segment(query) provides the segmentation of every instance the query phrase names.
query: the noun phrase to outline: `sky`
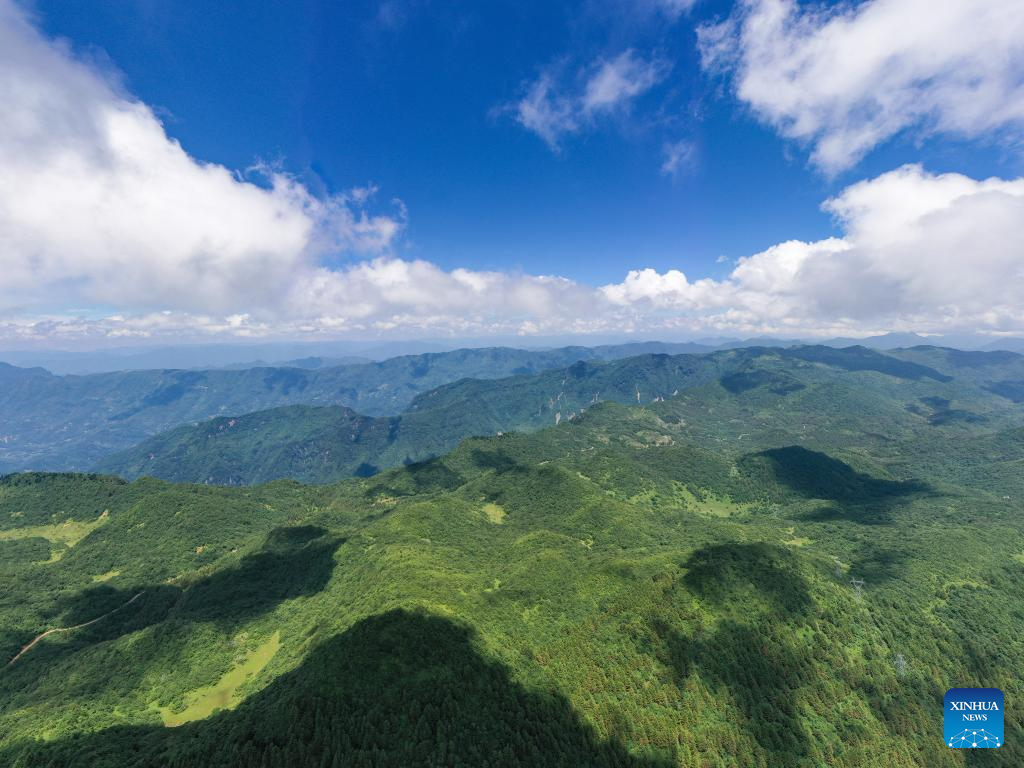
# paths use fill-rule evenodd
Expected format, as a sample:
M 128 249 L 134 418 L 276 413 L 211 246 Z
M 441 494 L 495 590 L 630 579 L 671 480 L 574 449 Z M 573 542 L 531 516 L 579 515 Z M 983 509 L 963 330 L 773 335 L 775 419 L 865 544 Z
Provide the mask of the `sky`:
M 715 336 L 855 336 L 886 332 L 1024 334 L 1024 6 L 1019 0 L 867 0 L 835 4 L 772 0 L 586 0 L 576 3 L 401 0 L 252 2 L 0 0 L 0 344 L 7 347 L 65 347 L 213 340 L 459 338 L 625 335 L 670 339 Z

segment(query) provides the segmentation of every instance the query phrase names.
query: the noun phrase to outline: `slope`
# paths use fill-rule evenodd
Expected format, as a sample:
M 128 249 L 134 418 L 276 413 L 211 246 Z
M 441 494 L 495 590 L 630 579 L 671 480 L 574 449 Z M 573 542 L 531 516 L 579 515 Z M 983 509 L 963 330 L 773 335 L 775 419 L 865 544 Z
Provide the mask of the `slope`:
M 741 441 L 768 447 L 806 440 L 824 449 L 919 438 L 961 439 L 1022 423 L 1024 410 L 978 383 L 857 347 L 844 350 L 809 347 L 789 350 L 747 349 L 700 355 L 644 355 L 613 362 L 577 362 L 565 368 L 495 380 L 465 379 L 417 396 L 402 416 L 374 419 L 336 408 L 291 407 L 214 420 L 159 435 L 101 461 L 94 470 L 130 478 L 149 475 L 173 481 L 248 484 L 282 478 L 325 483 L 440 455 L 470 436 L 533 430 L 575 418 L 600 401 L 655 404 L 666 419 L 687 425 L 689 438 L 703 443 Z
M 53 563 L 29 551 L 8 562 L 10 589 L 0 595 L 3 651 L 10 657 L 39 632 L 99 617 L 143 591 L 136 603 L 84 629 L 47 639 L 0 674 L 0 763 L 18 765 L 467 765 L 560 765 L 873 766 L 959 766 L 965 757 L 941 743 L 941 692 L 952 686 L 1000 686 L 1011 701 L 1024 694 L 1020 677 L 1024 535 L 1017 507 L 986 490 L 960 486 L 936 467 L 913 478 L 865 439 L 848 438 L 853 448 L 828 451 L 798 443 L 756 448 L 742 440 L 694 446 L 689 429 L 657 403 L 637 409 L 604 402 L 572 421 L 537 432 L 468 440 L 443 458 L 329 486 L 310 487 L 284 481 L 251 488 L 176 486 L 150 479 L 127 484 L 100 477 L 29 475 L 0 482 L 0 530 L 107 514 L 107 520 Z M 280 647 L 221 710 L 173 729 L 162 725 L 161 711 L 182 712 L 276 635 Z M 1007 712 L 1007 744 L 974 764 L 1020 765 L 1022 725 L 1014 709 Z M 860 600 L 849 584 L 853 577 L 866 581 Z
M 344 405 L 369 415 L 396 414 L 405 408 L 415 395 L 464 376 L 482 379 L 534 372 L 601 355 L 625 355 L 627 347 L 608 348 L 602 351 L 571 347 L 545 351 L 530 351 L 502 348 L 467 349 L 394 358 L 382 362 L 314 369 L 280 367 L 239 370 L 147 370 L 77 376 L 54 376 L 41 369 L 20 369 L 0 362 L 0 472 L 40 469 L 75 470 L 89 468 L 103 456 L 171 428 L 225 414 L 239 414 L 289 404 Z

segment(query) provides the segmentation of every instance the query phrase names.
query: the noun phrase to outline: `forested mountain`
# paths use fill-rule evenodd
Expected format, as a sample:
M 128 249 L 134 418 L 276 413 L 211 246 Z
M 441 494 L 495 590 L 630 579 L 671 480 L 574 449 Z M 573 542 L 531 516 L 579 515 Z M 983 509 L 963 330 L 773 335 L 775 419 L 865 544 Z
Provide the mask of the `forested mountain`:
M 86 470 L 107 454 L 132 446 L 159 432 L 220 415 L 239 414 L 290 404 L 342 405 L 367 415 L 399 414 L 417 394 L 464 377 L 487 379 L 563 367 L 582 359 L 611 359 L 651 349 L 672 350 L 681 346 L 659 343 L 591 348 L 569 347 L 541 352 L 504 348 L 467 349 L 394 358 L 380 362 L 315 369 L 279 367 L 238 370 L 148 370 L 75 376 L 55 376 L 40 368 L 24 369 L 0 363 L 0 473 L 30 469 Z
M 933 441 L 941 424 L 957 437 L 985 434 L 1022 423 L 1015 401 L 996 392 L 992 382 L 1024 374 L 1024 357 L 1007 353 L 974 353 L 990 363 L 965 369 L 949 361 L 953 350 L 918 350 L 896 357 L 860 348 L 803 347 L 788 349 L 753 348 L 698 355 L 645 355 L 612 362 L 579 361 L 563 368 L 495 380 L 465 379 L 418 395 L 400 417 L 370 418 L 342 408 L 294 406 L 211 420 L 164 433 L 104 459 L 94 469 L 132 479 L 146 475 L 173 481 L 238 485 L 287 478 L 305 482 L 326 483 L 440 455 L 466 438 L 516 430 L 529 431 L 574 419 L 598 402 L 640 403 L 665 402 L 665 413 L 687 425 L 691 439 L 715 443 L 737 441 L 811 442 L 827 448 L 863 439 L 879 447 L 892 439 Z
M 999 488 L 987 486 L 974 441 L 994 440 L 1024 456 L 1020 430 L 982 431 L 1018 418 L 1022 406 L 998 397 L 969 404 L 986 421 L 929 419 L 932 388 L 951 387 L 950 408 L 978 386 L 947 380 L 945 369 L 848 370 L 808 360 L 763 352 L 750 376 L 697 383 L 684 394 L 637 406 L 599 402 L 574 419 L 533 433 L 470 439 L 441 458 L 323 487 L 285 481 L 245 488 L 175 485 L 150 478 L 131 483 L 94 475 L 12 475 L 0 482 L 0 654 L 13 661 L 0 671 L 0 764 L 118 766 L 537 766 L 962 766 L 965 756 L 942 742 L 942 695 L 951 686 L 1000 686 L 1010 703 L 1024 697 L 1024 652 L 1022 474 L 1003 473 Z M 969 757 L 972 765 L 1015 766 L 1024 763 L 1024 731 L 1017 708 L 1007 707 L 1005 746 Z M 911 462 L 912 448 L 927 443 L 933 454 Z

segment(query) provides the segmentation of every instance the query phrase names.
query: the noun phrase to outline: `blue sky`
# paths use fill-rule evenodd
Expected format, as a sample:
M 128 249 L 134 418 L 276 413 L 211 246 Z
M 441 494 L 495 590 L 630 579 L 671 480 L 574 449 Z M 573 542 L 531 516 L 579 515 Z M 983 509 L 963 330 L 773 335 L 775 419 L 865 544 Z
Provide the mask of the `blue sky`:
M 154 333 L 213 335 L 417 335 L 631 331 L 655 335 L 889 330 L 1019 332 L 1016 295 L 1000 317 L 982 318 L 991 296 L 972 309 L 942 285 L 913 285 L 919 262 L 890 275 L 894 251 L 881 252 L 857 205 L 821 210 L 859 183 L 878 181 L 869 208 L 906 194 L 928 197 L 948 173 L 964 180 L 954 199 L 992 192 L 979 185 L 992 176 L 1011 184 L 1022 175 L 1022 44 L 1006 38 L 1022 20 L 1011 1 L 983 0 L 991 19 L 960 2 L 926 38 L 887 50 L 883 32 L 923 6 L 915 0 L 872 0 L 822 11 L 784 0 L 688 3 L 684 0 L 591 0 L 579 3 L 364 2 L 168 3 L 145 0 L 74 4 L 37 0 L 31 10 L 4 2 L 34 32 L 34 46 L 51 50 L 110 89 L 98 103 L 142 103 L 196 165 L 215 164 L 267 189 L 286 177 L 295 194 L 344 206 L 348 230 L 315 250 L 305 239 L 272 275 L 239 273 L 240 282 L 284 281 L 289 269 L 326 270 L 329 280 L 361 265 L 389 262 L 392 278 L 360 273 L 355 285 L 306 290 L 298 304 L 325 303 L 316 317 L 297 314 L 289 299 L 245 292 L 232 301 L 196 301 L 186 282 L 166 293 L 111 288 L 111 265 L 72 265 L 62 280 L 18 264 L 44 292 L 0 303 L 8 337 L 111 337 L 120 321 L 124 338 L 143 339 Z M 794 239 L 811 245 L 836 237 L 859 262 L 839 265 L 832 246 L 800 268 L 800 280 L 828 271 L 874 272 L 883 298 L 846 276 L 776 289 L 733 274 L 738 262 Z M 829 60 L 814 44 L 832 34 L 877 66 L 858 82 L 822 82 L 851 59 Z M 368 288 L 429 281 L 435 274 L 453 309 L 393 293 L 355 312 Z M 457 271 L 502 275 L 501 296 L 524 289 L 531 296 L 493 311 L 494 300 L 472 280 L 449 279 Z M 956 55 L 931 61 L 925 53 L 969 17 L 978 27 Z M 972 114 L 977 94 L 955 74 L 962 70 L 1002 91 L 988 96 L 1011 109 Z M 173 285 L 191 256 L 184 244 L 177 253 L 153 251 L 154 270 Z M 791 18 L 769 42 L 752 40 L 744 26 L 783 8 Z M 767 312 L 765 306 L 813 290 L 815 311 Z M 612 303 L 599 319 L 587 315 L 588 291 L 609 286 Z M 1000 282 L 1017 277 L 1012 259 L 1000 252 L 990 256 Z M 548 133 L 525 117 L 524 104 L 539 93 Z M 520 285 L 522 277 L 557 276 L 570 285 L 566 295 L 546 284 Z M 96 246 L 139 253 L 129 235 Z M 419 263 L 435 270 L 398 278 L 395 266 Z M 844 285 L 864 295 L 855 307 L 833 295 Z M 803 60 L 785 60 L 792 42 L 808 46 Z M 77 319 L 122 318 L 71 331 Z M 625 283 L 629 270 L 651 270 L 643 282 Z M 665 168 L 672 147 L 684 156 L 677 169 Z M 193 242 L 218 242 L 219 232 L 197 232 Z M 254 259 L 250 253 L 228 263 L 244 272 Z M 968 229 L 981 213 L 954 211 Z M 479 301 L 454 295 L 469 282 Z M 1017 205 L 1017 187 L 999 189 Z M 136 323 L 162 314 L 175 321 Z M 909 74 L 892 82 L 894 66 Z M 921 167 L 893 178 L 908 163 Z

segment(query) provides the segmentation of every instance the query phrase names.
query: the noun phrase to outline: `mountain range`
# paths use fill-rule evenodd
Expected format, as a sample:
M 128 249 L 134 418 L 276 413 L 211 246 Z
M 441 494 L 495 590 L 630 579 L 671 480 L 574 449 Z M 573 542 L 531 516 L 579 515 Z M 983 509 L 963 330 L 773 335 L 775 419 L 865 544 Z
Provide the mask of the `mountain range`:
M 811 407 L 829 415 L 813 432 L 836 442 L 841 434 L 863 432 L 869 423 L 877 432 L 925 439 L 939 423 L 969 432 L 980 425 L 989 430 L 1015 425 L 1014 382 L 1024 381 L 1024 357 L 1010 353 L 972 353 L 921 347 L 889 355 L 862 348 L 801 347 L 784 349 L 749 348 L 698 355 L 643 355 L 615 361 L 581 360 L 562 368 L 492 380 L 463 379 L 417 395 L 401 415 L 374 418 L 337 406 L 290 406 L 230 417 L 226 416 L 170 430 L 102 459 L 93 470 L 133 479 L 146 475 L 173 481 L 238 485 L 287 478 L 314 483 L 328 483 L 442 455 L 468 437 L 537 429 L 576 419 L 599 402 L 656 405 L 685 423 L 702 441 L 743 439 L 760 422 L 777 439 L 800 440 L 810 427 L 792 421 Z M 713 412 L 728 419 L 722 424 L 708 418 Z M 832 414 L 823 406 L 830 401 L 838 405 Z
M 467 349 L 392 358 L 385 361 L 325 368 L 265 367 L 242 369 L 126 371 L 100 374 L 56 376 L 41 368 L 24 369 L 0 363 L 0 472 L 30 470 L 86 470 L 112 451 L 122 450 L 164 430 L 222 415 L 234 415 L 290 404 L 342 405 L 372 416 L 398 414 L 419 394 L 462 377 L 493 378 L 566 366 L 580 359 L 609 359 L 652 350 L 676 350 L 671 344 L 594 348 L 571 347 L 545 351 L 531 351 L 503 348 Z
M 225 454 L 269 472 L 279 458 L 244 446 L 259 439 L 295 447 L 314 437 L 340 449 L 355 426 L 378 448 L 388 443 L 376 426 L 420 417 L 432 435 L 461 412 L 470 424 L 511 424 L 516 431 L 465 439 L 439 457 L 329 484 L 307 485 L 288 479 L 237 488 L 71 473 L 18 473 L 0 479 L 0 656 L 0 765 L 172 766 L 446 765 L 866 767 L 961 766 L 964 756 L 942 742 L 942 695 L 949 687 L 999 687 L 1009 702 L 1022 698 L 1024 564 L 1024 405 L 1005 382 L 1023 380 L 1020 356 L 922 347 L 884 354 L 860 348 L 799 347 L 565 362 L 549 370 L 488 381 L 454 381 L 414 397 L 401 417 L 363 417 L 336 407 L 294 407 L 251 414 L 205 438 L 211 444 L 249 420 Z M 1024 728 L 1016 709 L 1007 707 L 1005 745 L 975 759 L 998 767 L 1023 763 Z M 318 465 L 299 454 L 291 469 L 314 474 Z M 329 471 L 349 473 L 357 455 Z M 322 435 L 300 431 L 327 422 Z

